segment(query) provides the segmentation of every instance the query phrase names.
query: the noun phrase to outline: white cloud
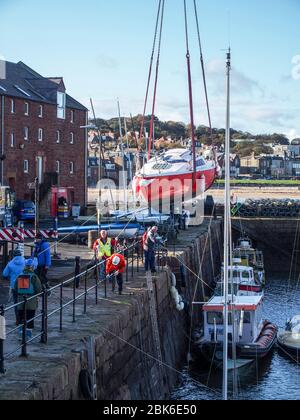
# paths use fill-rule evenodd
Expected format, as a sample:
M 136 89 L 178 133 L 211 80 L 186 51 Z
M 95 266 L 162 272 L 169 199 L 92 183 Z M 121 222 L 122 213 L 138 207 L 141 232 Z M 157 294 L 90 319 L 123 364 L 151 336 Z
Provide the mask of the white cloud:
M 300 138 L 300 131 L 298 131 L 294 128 L 291 129 L 287 132 L 285 133 L 290 140 L 292 140 L 296 138 Z

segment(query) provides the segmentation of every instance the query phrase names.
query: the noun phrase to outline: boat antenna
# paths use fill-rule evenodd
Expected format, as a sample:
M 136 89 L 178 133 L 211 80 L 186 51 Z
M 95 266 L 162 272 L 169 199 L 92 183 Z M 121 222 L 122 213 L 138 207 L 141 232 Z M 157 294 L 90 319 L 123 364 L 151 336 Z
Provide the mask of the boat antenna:
M 190 54 L 189 47 L 188 26 L 187 9 L 186 0 L 184 0 L 184 9 L 185 23 L 186 45 L 186 54 L 187 64 L 188 76 L 189 98 L 190 115 L 191 131 L 192 143 L 193 165 L 193 183 L 195 182 L 196 176 L 196 161 L 195 138 L 195 131 L 194 120 L 193 99 L 192 82 L 191 69 Z
M 230 47 L 227 54 L 226 69 L 226 92 L 227 96 L 226 113 L 226 125 L 225 148 L 225 196 L 224 219 L 224 318 L 223 320 L 224 324 L 223 347 L 223 398 L 226 402 L 228 399 L 228 330 L 229 308 L 229 295 L 228 291 L 229 277 L 229 259 L 231 247 L 230 244 L 230 223 L 231 219 L 230 192 L 230 83 L 231 61 L 231 51 Z

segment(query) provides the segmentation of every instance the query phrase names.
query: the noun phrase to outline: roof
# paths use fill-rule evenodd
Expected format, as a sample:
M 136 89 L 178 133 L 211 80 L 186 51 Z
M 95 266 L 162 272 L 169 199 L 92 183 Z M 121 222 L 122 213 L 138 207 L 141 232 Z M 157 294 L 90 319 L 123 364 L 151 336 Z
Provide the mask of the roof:
M 230 271 L 235 271 L 252 272 L 253 270 L 253 268 L 248 266 L 243 266 L 238 264 L 236 265 L 231 266 L 233 267 L 229 266 L 228 269 Z M 224 266 L 223 269 L 224 271 Z
M 20 61 L 19 63 L 5 62 L 5 78 L 0 80 L 0 94 L 6 96 L 21 98 L 28 100 L 42 102 L 57 105 L 57 92 L 65 92 L 65 86 L 62 77 L 52 77 L 50 78 L 44 77 Z M 67 93 L 66 98 L 66 107 L 85 111 L 88 109 L 85 107 L 69 95 Z
M 234 308 L 240 310 L 255 311 L 257 308 L 261 303 L 263 299 L 263 296 L 236 296 L 234 302 Z M 208 311 L 218 311 L 223 310 L 224 304 L 224 300 L 223 296 L 214 296 L 208 303 L 203 306 L 203 310 L 207 312 Z M 231 306 L 228 310 L 232 310 Z

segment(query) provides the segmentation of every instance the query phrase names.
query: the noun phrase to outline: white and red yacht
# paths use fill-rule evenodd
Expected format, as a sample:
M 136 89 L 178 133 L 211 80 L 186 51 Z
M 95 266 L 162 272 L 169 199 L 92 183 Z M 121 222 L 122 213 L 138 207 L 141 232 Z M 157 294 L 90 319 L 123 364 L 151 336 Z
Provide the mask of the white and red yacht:
M 195 193 L 199 195 L 199 180 L 202 180 L 201 193 L 209 189 L 213 184 L 218 172 L 218 166 L 214 158 L 206 157 L 199 154 L 195 156 L 195 160 L 196 168 L 194 165 L 193 150 L 185 149 L 171 149 L 158 156 L 151 158 L 135 176 L 133 182 L 133 188 L 136 194 L 142 196 L 147 202 L 151 202 L 173 198 L 192 197 Z

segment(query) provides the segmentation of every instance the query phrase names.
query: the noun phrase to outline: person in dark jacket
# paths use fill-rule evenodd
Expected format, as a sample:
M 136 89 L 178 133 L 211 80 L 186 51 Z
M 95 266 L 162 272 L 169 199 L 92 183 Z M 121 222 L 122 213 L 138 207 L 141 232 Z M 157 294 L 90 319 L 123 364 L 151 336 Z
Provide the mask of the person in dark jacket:
M 24 270 L 16 279 L 14 288 L 17 298 L 17 303 L 19 303 L 17 310 L 18 317 L 17 321 L 20 326 L 19 334 L 22 335 L 22 326 L 24 321 L 25 315 L 24 311 L 26 310 L 27 329 L 27 338 L 31 338 L 34 327 L 34 320 L 36 311 L 38 307 L 38 298 L 35 296 L 42 292 L 43 288 L 40 280 L 34 271 L 34 259 L 30 259 L 26 261 Z M 24 307 L 24 298 L 29 299 L 26 305 L 26 309 Z
M 48 284 L 47 273 L 49 269 L 51 266 L 51 251 L 50 244 L 45 240 L 41 234 L 38 234 L 36 238 L 37 240 L 32 258 L 37 258 L 38 267 L 37 265 L 36 273 L 40 280 L 42 284 L 43 285 L 44 285 L 48 288 Z
M 145 262 L 145 271 L 152 270 L 150 271 L 154 274 L 156 273 L 155 260 L 155 252 L 158 235 L 158 226 L 154 226 L 145 233 L 145 237 L 143 243 Z

